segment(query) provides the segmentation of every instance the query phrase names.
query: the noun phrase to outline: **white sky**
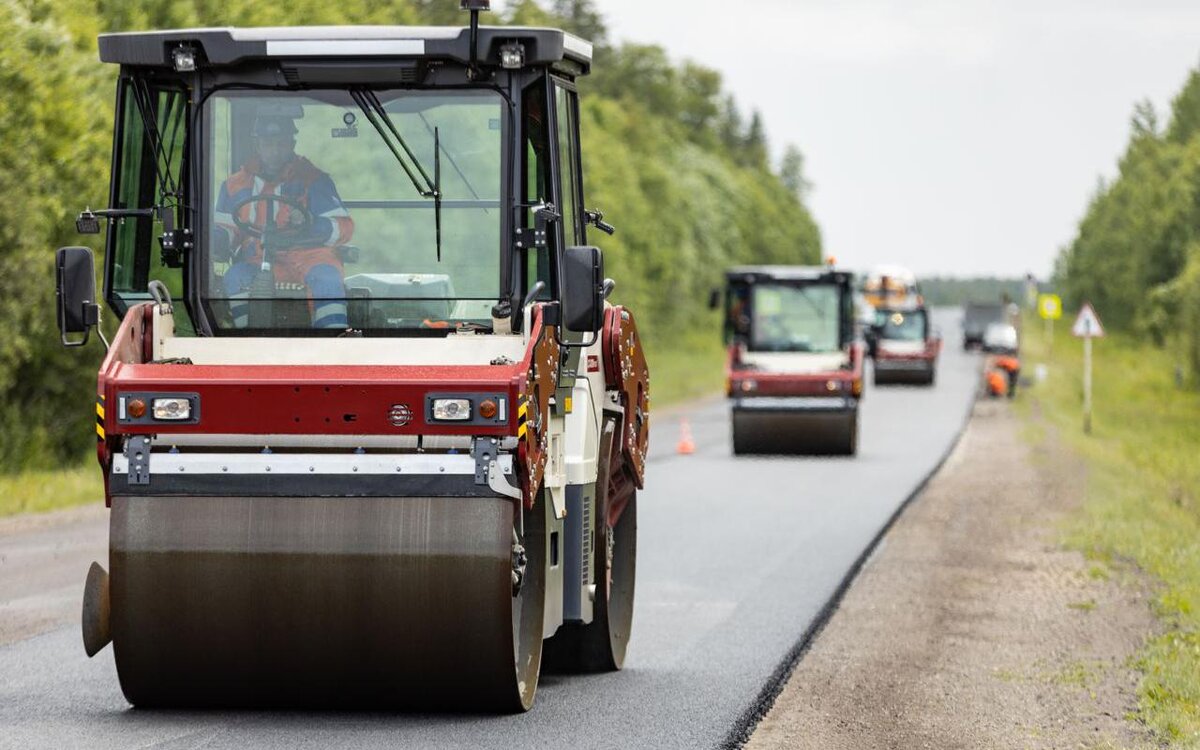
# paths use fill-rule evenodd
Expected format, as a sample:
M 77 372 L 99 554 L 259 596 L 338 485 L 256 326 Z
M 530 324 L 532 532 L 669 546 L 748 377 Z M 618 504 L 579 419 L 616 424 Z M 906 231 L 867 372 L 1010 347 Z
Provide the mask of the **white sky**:
M 615 38 L 663 45 L 675 59 L 689 58 L 719 70 L 744 111 L 762 110 L 775 154 L 789 141 L 806 153 L 807 176 L 816 186 L 808 202 L 821 226 L 827 251 L 852 268 L 896 261 L 921 274 L 1049 274 L 1058 249 L 1069 242 L 1100 175 L 1111 177 L 1126 142 L 1134 102 L 1149 97 L 1167 123 L 1166 107 L 1200 59 L 1200 0 L 739 0 L 595 0 Z

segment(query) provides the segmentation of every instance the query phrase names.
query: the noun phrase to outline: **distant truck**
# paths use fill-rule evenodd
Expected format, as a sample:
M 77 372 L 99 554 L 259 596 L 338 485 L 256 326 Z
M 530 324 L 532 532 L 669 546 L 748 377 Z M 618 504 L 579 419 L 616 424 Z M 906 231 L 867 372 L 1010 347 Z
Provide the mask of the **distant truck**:
M 871 269 L 864 279 L 862 291 L 865 302 L 876 309 L 890 307 L 918 304 L 923 304 L 919 284 L 914 273 L 906 268 L 894 265 L 880 265 Z
M 858 439 L 858 407 L 863 391 L 864 349 L 855 334 L 855 308 L 851 274 L 829 267 L 755 266 L 729 269 L 725 278 L 725 339 L 728 346 L 727 393 L 731 402 L 733 453 L 804 454 L 856 454 Z M 721 296 L 717 291 L 711 300 L 714 307 L 720 306 Z
M 873 363 L 873 381 L 875 385 L 902 383 L 921 385 L 933 385 L 936 378 L 937 359 L 942 347 L 941 335 L 933 328 L 927 308 L 922 304 L 900 307 L 881 307 L 876 309 L 876 321 L 868 336 L 868 347 Z
M 964 306 L 963 325 L 963 349 L 967 350 L 983 346 L 985 333 L 990 323 L 1003 323 L 1007 322 L 1005 305 L 1001 303 L 991 303 L 969 302 Z

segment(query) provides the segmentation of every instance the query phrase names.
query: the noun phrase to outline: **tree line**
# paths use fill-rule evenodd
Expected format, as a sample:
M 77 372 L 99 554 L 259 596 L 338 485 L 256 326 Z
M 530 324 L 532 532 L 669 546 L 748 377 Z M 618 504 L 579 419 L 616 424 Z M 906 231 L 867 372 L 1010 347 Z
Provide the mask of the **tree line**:
M 92 406 L 100 346 L 62 350 L 54 321 L 53 250 L 60 246 L 88 243 L 74 231 L 73 218 L 81 208 L 106 204 L 116 67 L 98 63 L 95 36 L 101 32 L 183 27 L 354 24 L 463 24 L 466 18 L 453 0 L 291 0 L 283 4 L 247 0 L 0 0 L 0 87 L 0 272 L 0 471 L 50 467 L 82 459 L 92 443 Z M 601 238 L 608 272 L 620 282 L 613 299 L 634 309 L 648 342 L 663 347 L 704 320 L 705 296 L 727 265 L 746 262 L 811 263 L 821 258 L 819 229 L 802 201 L 809 185 L 803 174 L 803 154 L 789 146 L 779 167 L 773 166 L 761 115 L 742 112 L 723 86 L 719 73 L 690 62 L 676 63 L 657 45 L 613 43 L 591 0 L 518 1 L 488 22 L 562 26 L 596 42 L 595 74 L 581 83 L 585 182 L 589 206 L 599 207 L 620 228 L 616 236 Z
M 1024 299 L 1025 280 L 1020 278 L 984 277 L 961 278 L 936 276 L 922 278 L 920 282 L 922 294 L 929 305 L 935 306 L 962 305 L 968 302 L 995 303 L 1010 301 L 1023 305 Z
M 1158 346 L 1174 347 L 1190 370 L 1193 381 L 1200 379 L 1200 68 L 1192 70 L 1186 82 L 1172 102 L 1165 123 L 1150 101 L 1137 104 L 1131 117 L 1130 134 L 1115 180 L 1099 180 L 1073 242 L 1061 251 L 1056 263 L 1055 279 L 1071 309 L 1086 301 L 1094 303 L 1106 326 L 1135 333 Z

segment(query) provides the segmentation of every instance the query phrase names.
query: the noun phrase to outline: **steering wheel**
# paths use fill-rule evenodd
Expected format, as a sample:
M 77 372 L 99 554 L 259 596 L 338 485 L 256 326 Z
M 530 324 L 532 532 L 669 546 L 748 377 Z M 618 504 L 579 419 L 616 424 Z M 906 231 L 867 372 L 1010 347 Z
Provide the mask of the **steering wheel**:
M 313 223 L 313 215 L 306 206 L 297 199 L 288 196 L 262 193 L 249 196 L 238 201 L 230 210 L 233 222 L 238 230 L 251 237 L 257 238 L 270 237 L 286 246 L 296 246 L 302 238 L 309 238 Z M 244 206 L 258 202 L 286 205 L 292 210 L 287 227 L 279 227 L 271 220 L 263 227 L 258 227 L 241 217 L 241 210 Z

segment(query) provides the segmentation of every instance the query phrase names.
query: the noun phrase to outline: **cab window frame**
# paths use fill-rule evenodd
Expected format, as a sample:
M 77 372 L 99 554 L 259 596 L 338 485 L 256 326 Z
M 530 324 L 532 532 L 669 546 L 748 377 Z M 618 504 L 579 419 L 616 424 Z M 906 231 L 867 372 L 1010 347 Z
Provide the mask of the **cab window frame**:
M 161 163 L 148 142 L 145 123 L 132 91 L 136 81 L 145 84 L 156 108 L 164 94 L 177 95 L 181 109 L 170 116 L 181 129 L 181 141 L 161 144 L 165 152 L 172 145 L 168 158 L 176 155 L 179 159 L 168 163 L 180 193 L 171 208 L 178 228 L 189 227 L 191 197 L 190 170 L 192 161 L 190 123 L 192 116 L 192 102 L 187 85 L 180 78 L 151 76 L 141 73 L 122 73 L 117 80 L 115 116 L 110 174 L 109 207 L 116 209 L 150 209 L 159 198 L 158 167 Z M 175 312 L 180 334 L 192 333 L 194 316 L 189 297 L 191 270 L 187 257 L 179 269 L 163 266 L 158 241 L 161 226 L 155 217 L 110 218 L 105 229 L 103 283 L 104 301 L 119 318 L 123 318 L 131 307 L 153 299 L 146 286 L 152 280 L 164 281 L 177 301 L 185 305 Z M 135 263 L 129 288 L 120 288 L 116 270 L 119 262 Z M 130 185 L 137 195 L 133 201 L 123 200 Z M 160 137 L 167 138 L 164 128 L 166 123 L 156 122 Z M 136 158 L 128 152 L 131 146 L 142 151 Z M 137 171 L 131 184 L 130 171 Z M 132 230 L 132 240 L 125 236 Z

